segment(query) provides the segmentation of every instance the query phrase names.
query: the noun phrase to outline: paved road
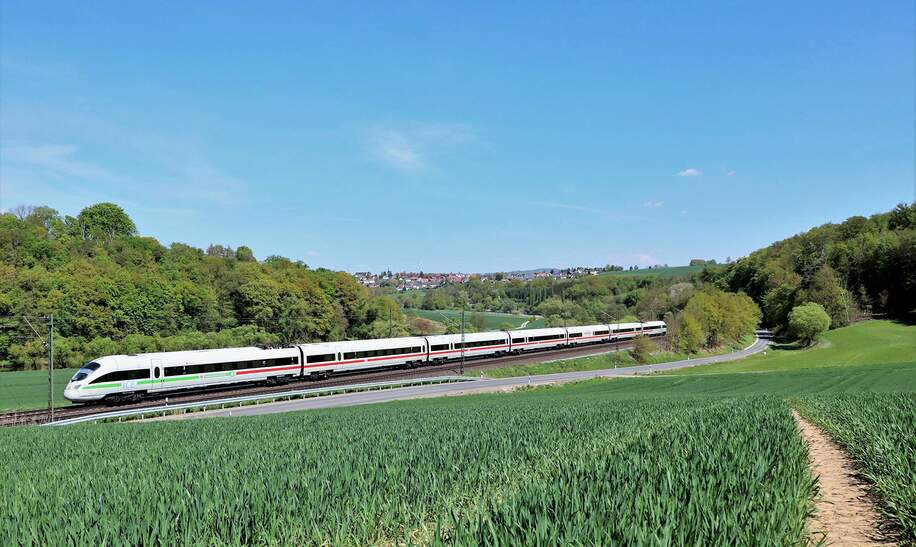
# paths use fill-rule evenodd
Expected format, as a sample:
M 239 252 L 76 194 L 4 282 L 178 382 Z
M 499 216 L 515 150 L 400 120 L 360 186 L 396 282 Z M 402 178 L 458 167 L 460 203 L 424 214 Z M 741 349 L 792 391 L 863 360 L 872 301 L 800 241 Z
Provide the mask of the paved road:
M 571 372 L 521 377 L 476 380 L 472 382 L 408 387 L 366 392 L 360 392 L 234 408 L 208 411 L 163 417 L 162 420 L 183 419 L 194 419 L 208 417 L 246 416 L 325 408 L 371 404 L 398 400 L 511 390 L 527 385 L 541 385 L 572 382 L 601 377 L 605 378 L 643 374 L 735 360 L 743 358 L 766 349 L 770 340 L 758 338 L 752 345 L 743 350 L 723 355 L 651 365 L 644 365 L 614 369 Z

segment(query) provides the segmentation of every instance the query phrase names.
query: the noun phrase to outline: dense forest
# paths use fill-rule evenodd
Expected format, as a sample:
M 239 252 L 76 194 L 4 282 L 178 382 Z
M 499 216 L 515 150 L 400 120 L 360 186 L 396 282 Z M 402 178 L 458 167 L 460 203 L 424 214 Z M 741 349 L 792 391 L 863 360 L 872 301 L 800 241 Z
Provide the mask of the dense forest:
M 756 251 L 721 270 L 705 272 L 703 278 L 726 290 L 747 293 L 762 307 L 764 325 L 780 330 L 787 328 L 789 314 L 794 307 L 807 302 L 819 303 L 829 314 L 832 328 L 844 326 L 862 317 L 883 316 L 906 321 L 914 321 L 916 312 L 916 203 L 899 205 L 892 211 L 867 217 L 854 216 L 839 224 L 826 224 Z
M 132 220 L 116 204 L 104 203 L 85 208 L 77 217 L 63 216 L 49 207 L 20 208 L 0 216 L 0 322 L 0 365 L 8 369 L 45 367 L 45 349 L 32 328 L 42 332 L 41 316 L 54 315 L 56 363 L 70 367 L 98 355 L 185 349 L 373 337 L 407 334 L 405 319 L 397 303 L 388 296 L 373 296 L 349 274 L 308 268 L 305 264 L 274 255 L 258 261 L 249 247 L 231 248 L 213 244 L 206 251 L 177 242 L 167 247 L 151 237 L 139 236 Z

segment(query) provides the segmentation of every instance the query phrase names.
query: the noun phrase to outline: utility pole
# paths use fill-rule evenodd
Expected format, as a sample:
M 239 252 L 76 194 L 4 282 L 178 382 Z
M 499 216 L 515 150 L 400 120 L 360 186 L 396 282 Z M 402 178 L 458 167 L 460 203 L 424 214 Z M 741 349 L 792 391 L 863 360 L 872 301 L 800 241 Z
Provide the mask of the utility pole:
M 48 321 L 48 337 L 47 341 L 43 340 L 41 335 L 31 322 L 27 316 L 21 317 L 28 325 L 40 342 L 45 345 L 48 351 L 48 408 L 50 421 L 54 422 L 53 393 L 53 315 L 49 315 L 41 318 Z
M 464 325 L 465 319 L 465 306 L 464 303 L 462 307 L 461 318 L 461 355 L 460 370 L 459 374 L 462 375 L 464 374 L 465 357 L 465 329 Z
M 53 314 L 48 316 L 49 323 L 48 334 L 48 401 L 50 422 L 54 422 L 53 391 L 53 360 L 54 356 L 53 343 L 53 331 L 54 327 Z

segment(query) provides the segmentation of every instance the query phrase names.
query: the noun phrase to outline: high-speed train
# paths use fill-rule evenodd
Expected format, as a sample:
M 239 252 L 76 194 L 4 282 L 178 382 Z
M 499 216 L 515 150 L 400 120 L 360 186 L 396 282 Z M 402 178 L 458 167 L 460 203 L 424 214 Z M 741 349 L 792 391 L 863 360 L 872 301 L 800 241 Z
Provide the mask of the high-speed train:
M 502 331 L 466 333 L 462 344 L 462 335 L 455 334 L 303 344 L 277 349 L 250 347 L 107 356 L 96 359 L 80 368 L 65 388 L 64 397 L 73 402 L 120 402 L 138 400 L 148 395 L 190 390 L 229 384 L 264 382 L 282 383 L 296 379 L 320 379 L 336 374 L 400 367 L 411 368 L 467 358 L 484 358 L 553 348 L 602 343 L 633 338 L 638 335 L 662 336 L 668 331 L 663 321 Z

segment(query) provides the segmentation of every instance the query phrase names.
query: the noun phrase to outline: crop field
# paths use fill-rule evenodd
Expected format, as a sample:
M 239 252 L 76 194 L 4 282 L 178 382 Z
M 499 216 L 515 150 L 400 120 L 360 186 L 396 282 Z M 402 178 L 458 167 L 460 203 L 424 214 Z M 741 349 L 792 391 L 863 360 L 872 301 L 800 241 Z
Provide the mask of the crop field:
M 38 371 L 0 372 L 0 411 L 26 409 L 46 407 L 48 398 L 47 385 L 47 370 Z M 68 381 L 75 373 L 77 369 L 55 369 L 54 374 L 54 401 L 56 406 L 69 404 L 67 400 L 63 398 L 63 391 Z
M 916 393 L 881 394 L 864 393 L 809 397 L 793 402 L 804 417 L 820 425 L 846 452 L 856 463 L 857 467 L 874 486 L 875 497 L 880 501 L 878 507 L 898 529 L 902 540 L 916 543 Z
M 100 424 L 56 429 L 36 427 L 0 430 L 0 461 L 4 462 L 5 479 L 0 484 L 0 544 L 350 544 L 796 544 L 803 541 L 814 483 L 807 466 L 806 451 L 790 415 L 790 403 L 840 441 L 882 489 L 887 514 L 912 515 L 913 441 L 911 437 L 916 388 L 916 365 L 896 364 L 745 374 L 640 377 L 528 390 L 511 394 L 489 394 L 246 418 L 139 424 Z
M 504 323 L 511 324 L 513 329 L 519 328 L 528 321 L 526 328 L 534 328 L 546 326 L 545 320 L 541 317 L 493 312 L 483 312 L 465 311 L 465 323 L 470 325 L 475 314 L 481 314 L 484 318 L 484 330 L 499 330 Z M 461 310 L 435 310 L 409 309 L 405 313 L 434 321 L 441 322 L 448 320 L 461 321 Z
M 0 516 L 0 544 L 123 544 L 186 543 L 274 544 L 513 543 L 657 543 L 722 544 L 736 541 L 775 544 L 795 543 L 802 537 L 813 481 L 807 470 L 806 453 L 785 402 L 769 397 L 620 401 L 593 385 L 582 388 L 539 390 L 514 395 L 484 396 L 245 419 L 138 425 L 117 424 L 59 429 L 32 428 L 0 431 L 0 453 L 6 472 Z
M 790 370 L 802 368 L 856 366 L 865 364 L 916 363 L 916 326 L 881 320 L 862 323 L 826 332 L 812 348 L 799 348 L 792 346 L 778 347 L 767 352 L 766 356 L 759 354 L 739 361 L 709 365 L 677 371 L 677 374 L 699 374 L 729 372 L 754 372 L 780 370 Z

